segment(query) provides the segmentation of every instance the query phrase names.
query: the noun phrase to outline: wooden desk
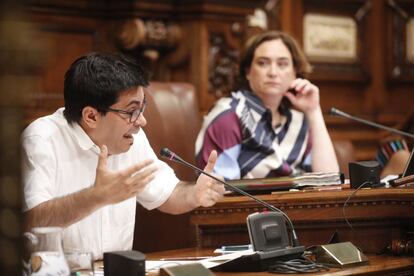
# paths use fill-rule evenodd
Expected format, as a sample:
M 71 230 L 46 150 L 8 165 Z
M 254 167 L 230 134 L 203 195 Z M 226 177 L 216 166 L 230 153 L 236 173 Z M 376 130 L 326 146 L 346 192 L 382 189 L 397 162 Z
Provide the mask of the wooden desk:
M 360 190 L 349 200 L 345 210 L 345 214 L 352 226 L 352 230 L 344 219 L 343 208 L 345 201 L 355 190 L 351 189 L 336 191 L 279 192 L 269 195 L 262 195 L 258 197 L 286 212 L 293 222 L 301 243 L 306 246 L 324 244 L 328 243 L 333 233 L 337 231 L 340 241 L 350 241 L 367 253 L 376 253 L 382 250 L 391 243 L 392 239 L 400 238 L 405 231 L 414 230 L 414 189 L 382 188 L 380 189 L 366 189 Z M 216 247 L 224 245 L 249 243 L 246 222 L 246 215 L 266 209 L 248 197 L 234 196 L 236 197 L 226 197 L 215 205 L 208 208 L 199 208 L 191 213 L 190 220 L 195 229 L 197 247 Z
M 352 268 L 342 269 L 333 268 L 326 272 L 307 274 L 305 275 L 332 275 L 336 276 L 345 275 L 414 275 L 414 257 L 399 257 L 380 255 L 368 255 L 370 263 L 369 265 L 353 267 Z M 212 249 L 189 248 L 187 249 L 171 250 L 169 251 L 157 252 L 146 254 L 146 260 L 158 260 L 161 258 L 169 257 L 210 256 L 212 255 Z M 256 276 L 273 275 L 287 275 L 285 274 L 277 274 L 265 272 L 242 272 L 244 273 L 236 272 L 215 272 L 215 275 L 219 276 L 221 275 L 225 276 L 236 275 Z M 149 274 L 153 276 L 158 274 Z M 297 273 L 292 275 L 298 275 Z

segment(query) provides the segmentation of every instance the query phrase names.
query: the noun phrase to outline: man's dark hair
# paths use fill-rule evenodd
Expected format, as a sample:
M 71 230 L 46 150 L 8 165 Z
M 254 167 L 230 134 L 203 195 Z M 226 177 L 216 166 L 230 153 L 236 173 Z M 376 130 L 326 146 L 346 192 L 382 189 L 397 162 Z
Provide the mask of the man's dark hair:
M 101 113 L 106 114 L 108 108 L 118 101 L 120 94 L 132 88 L 141 86 L 144 87 L 148 86 L 149 82 L 148 74 L 141 65 L 130 59 L 122 55 L 118 54 L 90 53 L 75 60 L 71 65 L 65 75 L 64 88 L 64 99 L 65 105 L 64 116 L 69 123 L 80 122 L 83 108 L 89 106 L 95 108 Z

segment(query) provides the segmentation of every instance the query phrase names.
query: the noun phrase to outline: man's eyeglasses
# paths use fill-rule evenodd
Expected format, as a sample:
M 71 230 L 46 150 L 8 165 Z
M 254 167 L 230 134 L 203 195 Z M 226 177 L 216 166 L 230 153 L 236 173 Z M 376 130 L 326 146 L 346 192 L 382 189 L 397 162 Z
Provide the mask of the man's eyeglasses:
M 108 111 L 116 112 L 122 114 L 129 115 L 130 119 L 129 120 L 130 123 L 134 123 L 137 121 L 141 114 L 143 114 L 145 110 L 147 103 L 146 99 L 144 98 L 143 102 L 140 108 L 136 109 L 133 111 L 128 111 L 116 109 L 111 108 L 107 108 L 107 112 Z

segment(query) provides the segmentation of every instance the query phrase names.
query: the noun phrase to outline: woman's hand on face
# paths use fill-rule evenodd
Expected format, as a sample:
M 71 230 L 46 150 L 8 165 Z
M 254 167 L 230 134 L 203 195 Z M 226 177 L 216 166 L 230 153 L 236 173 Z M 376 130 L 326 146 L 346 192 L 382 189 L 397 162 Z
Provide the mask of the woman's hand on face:
M 285 95 L 290 101 L 295 108 L 305 113 L 305 114 L 310 113 L 316 110 L 319 106 L 319 88 L 306 79 L 296 78 L 291 84 L 289 90 L 295 90 L 297 93 L 286 92 Z

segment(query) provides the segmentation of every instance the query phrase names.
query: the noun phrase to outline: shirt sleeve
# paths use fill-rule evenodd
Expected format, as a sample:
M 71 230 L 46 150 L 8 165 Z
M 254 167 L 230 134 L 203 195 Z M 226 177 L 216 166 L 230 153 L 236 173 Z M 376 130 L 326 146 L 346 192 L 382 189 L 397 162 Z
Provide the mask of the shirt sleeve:
M 22 154 L 23 188 L 24 195 L 23 206 L 23 211 L 29 210 L 43 202 L 47 201 L 53 198 L 53 194 L 55 194 L 53 183 L 56 167 L 56 161 L 53 155 L 53 151 L 50 144 L 43 138 L 39 136 L 29 136 L 22 139 Z
M 145 188 L 145 189 L 136 196 L 137 201 L 144 207 L 149 210 L 157 208 L 163 204 L 169 198 L 176 186 L 180 180 L 176 176 L 173 170 L 164 162 L 158 159 L 147 139 L 144 132 L 143 133 L 142 128 L 138 134 L 137 149 L 140 156 L 140 161 L 147 159 L 152 159 L 157 167 L 155 177 Z
M 377 150 L 376 159 L 379 163 L 382 168 L 386 166 L 388 162 L 395 153 L 401 150 L 409 151 L 406 141 L 403 139 L 394 139 L 396 140 L 392 140 L 381 143 Z
M 208 158 L 212 150 L 216 150 L 218 154 L 218 158 L 213 172 L 222 176 L 226 179 L 240 179 L 240 167 L 238 162 L 238 158 L 240 154 L 242 137 L 241 127 L 237 115 L 231 111 L 219 115 L 207 128 L 203 136 L 203 141 L 201 149 L 197 155 L 197 163 L 203 169 L 207 163 Z

